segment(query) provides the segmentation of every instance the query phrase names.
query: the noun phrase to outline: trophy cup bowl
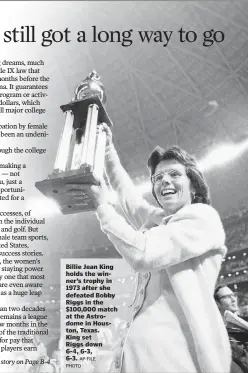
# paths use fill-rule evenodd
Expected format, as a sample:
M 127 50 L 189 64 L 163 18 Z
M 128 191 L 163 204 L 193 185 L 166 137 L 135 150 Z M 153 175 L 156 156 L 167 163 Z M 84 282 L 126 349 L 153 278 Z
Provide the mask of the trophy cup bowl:
M 60 208 L 63 214 L 70 214 L 85 211 L 96 210 L 88 192 L 91 185 L 98 185 L 99 179 L 103 176 L 106 139 L 106 133 L 103 131 L 101 123 L 105 122 L 108 126 L 112 126 L 112 122 L 104 106 L 106 99 L 105 89 L 100 81 L 100 77 L 94 70 L 90 75 L 78 85 L 75 91 L 75 95 L 71 102 L 61 106 L 61 110 L 65 113 L 65 123 L 63 128 L 53 171 L 51 175 L 46 179 L 35 183 L 36 188 L 44 195 L 56 201 Z

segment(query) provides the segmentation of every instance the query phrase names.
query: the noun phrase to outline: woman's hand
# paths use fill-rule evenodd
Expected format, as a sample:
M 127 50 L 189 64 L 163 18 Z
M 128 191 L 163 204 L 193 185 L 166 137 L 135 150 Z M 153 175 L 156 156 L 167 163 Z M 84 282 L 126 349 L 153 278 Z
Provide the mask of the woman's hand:
M 104 204 L 108 204 L 110 200 L 110 195 L 109 190 L 104 180 L 104 179 L 99 180 L 100 184 L 99 186 L 92 185 L 90 188 L 90 193 L 89 193 L 96 208 L 101 205 Z
M 106 144 L 107 146 L 111 144 L 112 144 L 112 136 L 113 138 L 112 132 L 109 126 L 105 123 L 101 123 L 103 130 L 106 134 Z
M 81 198 L 84 193 L 88 195 L 91 199 L 96 209 L 99 205 L 103 204 L 107 204 L 109 203 L 111 199 L 109 190 L 104 180 L 105 179 L 101 179 L 98 186 L 94 185 L 78 184 L 67 184 L 66 187 L 66 194 L 69 195 L 73 196 L 75 199 L 78 195 L 79 199 Z

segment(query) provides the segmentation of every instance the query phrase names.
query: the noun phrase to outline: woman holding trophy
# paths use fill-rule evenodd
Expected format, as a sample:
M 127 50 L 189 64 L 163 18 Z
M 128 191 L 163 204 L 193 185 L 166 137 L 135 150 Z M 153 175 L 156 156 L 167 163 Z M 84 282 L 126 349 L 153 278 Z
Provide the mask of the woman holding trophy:
M 157 147 L 150 156 L 148 166 L 150 170 L 151 190 L 159 207 L 152 206 L 141 196 L 122 166 L 112 141 L 111 122 L 103 105 L 106 97 L 98 74 L 94 71 L 76 88 L 75 99 L 71 102 L 60 107 L 67 114 L 56 160 L 53 175 L 46 180 L 36 183 L 37 188 L 45 195 L 56 197 L 63 213 L 73 213 L 96 208 L 101 227 L 121 255 L 137 274 L 137 287 L 131 316 L 117 346 L 111 372 L 134 373 L 226 373 L 230 371 L 231 355 L 227 333 L 213 295 L 222 260 L 226 252 L 225 244 L 225 235 L 220 218 L 216 210 L 210 206 L 208 187 L 194 158 L 178 147 L 173 147 L 167 150 Z M 123 214 L 119 214 L 111 202 L 109 191 L 103 179 L 96 185 L 101 177 L 105 153 L 105 170 L 112 188 L 116 191 Z
M 126 326 L 126 332 L 116 349 L 115 356 L 110 372 L 132 373 L 137 372 L 148 373 L 155 372 L 226 373 L 230 371 L 231 355 L 226 329 L 213 297 L 214 288 L 226 249 L 224 245 L 225 235 L 220 218 L 217 212 L 210 204 L 208 187 L 194 157 L 177 147 L 167 150 L 157 147 L 150 156 L 148 163 L 150 171 L 152 192 L 159 206 L 158 208 L 148 204 L 139 193 L 121 164 L 113 144 L 111 131 L 107 125 L 103 125 L 107 136 L 105 163 L 106 173 L 112 187 L 117 193 L 125 218 L 117 213 L 110 201 L 108 188 L 102 179 L 99 186 L 92 186 L 91 191 L 101 228 L 108 236 L 118 251 L 138 275 L 137 286 L 131 317 Z

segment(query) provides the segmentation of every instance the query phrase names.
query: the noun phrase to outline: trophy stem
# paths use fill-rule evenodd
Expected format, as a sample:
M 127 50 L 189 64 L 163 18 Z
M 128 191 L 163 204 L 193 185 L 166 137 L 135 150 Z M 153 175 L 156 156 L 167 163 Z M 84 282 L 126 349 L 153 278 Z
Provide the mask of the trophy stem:
M 76 130 L 73 130 L 71 136 L 69 150 L 68 154 L 68 158 L 67 162 L 66 171 L 73 169 L 73 165 L 72 167 L 73 161 L 74 149 L 76 142 Z
M 65 122 L 60 141 L 58 150 L 54 167 L 54 171 L 57 172 L 62 172 L 66 170 L 67 162 L 67 156 L 69 151 L 70 145 L 70 141 L 73 129 L 74 115 L 71 110 L 67 111 L 66 112 L 65 116 L 66 116 Z
M 85 165 L 92 167 L 93 169 L 94 162 L 94 158 L 96 142 L 97 125 L 98 121 L 98 113 L 99 109 L 98 105 L 94 104 L 90 104 L 88 108 L 87 119 L 86 123 L 85 136 L 85 144 L 84 144 L 82 156 L 81 161 L 81 166 L 87 164 Z
M 72 144 L 73 148 L 72 157 L 70 168 L 70 169 L 74 170 L 75 169 L 79 169 L 81 164 L 81 160 L 84 143 L 84 138 L 82 135 L 82 130 L 81 128 L 77 128 L 75 131 L 75 135 L 73 139 L 72 140 Z
M 104 165 L 105 158 L 106 138 L 106 133 L 107 132 L 103 131 L 103 126 L 101 125 L 99 125 L 99 132 L 97 138 L 95 154 L 94 167 L 94 171 L 96 178 L 100 179 L 103 177 Z

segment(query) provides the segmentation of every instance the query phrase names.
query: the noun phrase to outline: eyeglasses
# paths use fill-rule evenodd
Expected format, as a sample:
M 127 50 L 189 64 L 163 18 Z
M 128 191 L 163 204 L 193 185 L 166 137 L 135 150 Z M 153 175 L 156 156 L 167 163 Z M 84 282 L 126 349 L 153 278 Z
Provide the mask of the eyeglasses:
M 162 181 L 165 175 L 168 175 L 171 179 L 175 180 L 182 176 L 183 175 L 180 171 L 174 170 L 172 170 L 168 172 L 161 172 L 157 174 L 152 176 L 151 179 L 151 180 L 154 185 L 156 184 L 160 184 Z
M 221 296 L 220 298 L 219 296 L 219 300 L 224 299 L 228 299 L 237 298 L 237 293 L 234 292 L 234 293 L 229 294 Z

